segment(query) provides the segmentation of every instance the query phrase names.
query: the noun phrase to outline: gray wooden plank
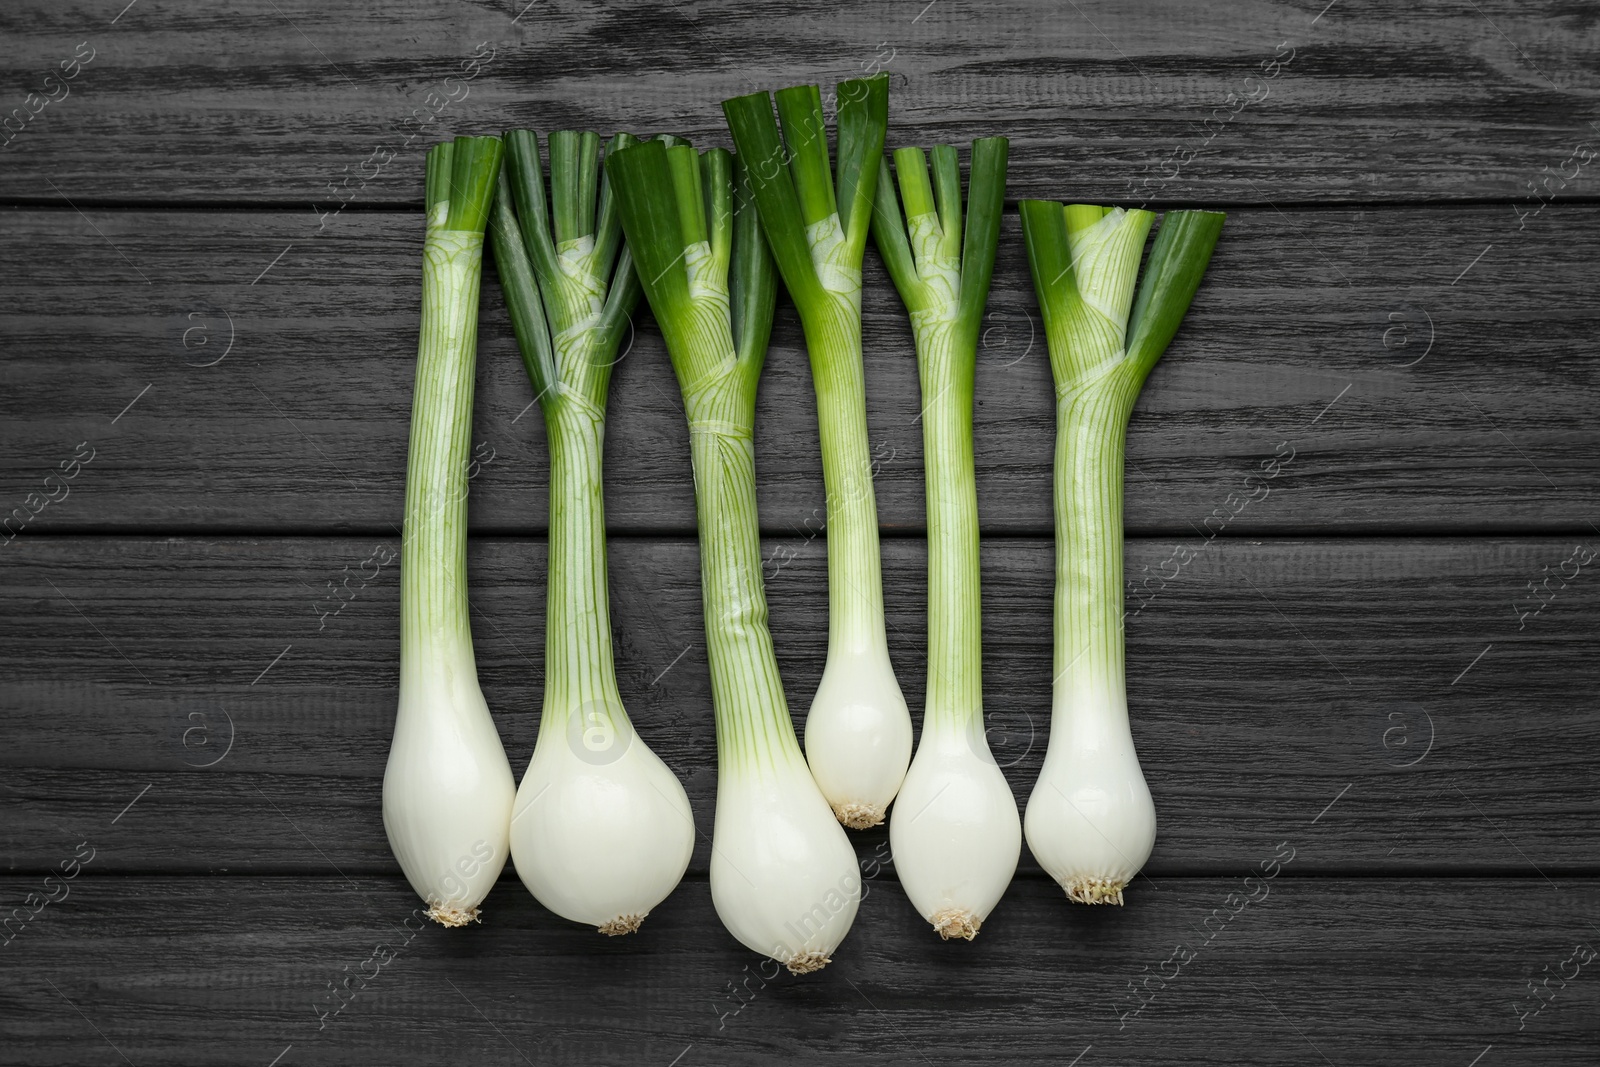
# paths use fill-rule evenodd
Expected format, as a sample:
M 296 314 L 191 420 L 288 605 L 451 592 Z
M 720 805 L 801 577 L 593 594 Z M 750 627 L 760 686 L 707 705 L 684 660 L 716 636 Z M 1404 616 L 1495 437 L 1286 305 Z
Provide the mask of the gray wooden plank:
M 1317 826 L 1325 843 L 1300 868 L 1320 872 L 1594 874 L 1600 790 L 1592 757 L 1600 727 L 1592 702 L 1600 612 L 1591 565 L 1560 587 L 1572 542 L 1546 538 L 1203 542 L 1131 541 L 1129 573 L 1179 573 L 1129 601 L 1129 683 L 1135 735 L 1161 819 L 1151 874 L 1221 874 L 1254 861 L 1287 822 Z M 380 824 L 380 782 L 393 721 L 397 667 L 398 567 L 378 565 L 395 541 L 307 538 L 210 540 L 71 537 L 19 541 L 7 549 L 0 615 L 3 798 L 0 855 L 8 871 L 44 869 L 77 827 L 108 818 L 138 795 L 137 811 L 100 850 L 103 870 L 386 873 L 395 870 Z M 712 829 L 716 759 L 693 541 L 625 538 L 611 542 L 610 564 L 621 690 L 640 733 L 684 780 L 704 835 Z M 1048 736 L 1051 546 L 1047 540 L 1001 539 L 983 546 L 989 740 L 1020 798 L 1033 787 Z M 542 684 L 543 544 L 495 538 L 471 544 L 470 575 L 479 674 L 518 775 L 532 750 Z M 822 542 L 768 541 L 774 571 L 768 585 L 776 644 L 796 720 L 802 722 L 825 655 L 826 566 Z M 884 542 L 890 649 L 911 706 L 920 707 L 924 683 L 924 547 L 914 538 Z M 1512 603 L 1548 573 L 1553 597 L 1543 611 L 1520 619 Z M 322 617 L 326 582 L 350 574 L 351 600 L 338 614 Z M 693 865 L 704 871 L 709 844 L 702 838 Z
M 689 880 L 632 936 L 612 940 L 545 914 L 518 885 L 504 881 L 491 895 L 484 925 L 460 932 L 403 925 L 414 902 L 400 878 L 139 878 L 79 876 L 4 949 L 12 974 L 0 996 L 0 1063 L 37 1065 L 128 1062 L 176 1064 L 494 1063 L 581 1064 L 1023 1064 L 1405 1063 L 1463 1067 L 1492 1048 L 1492 1063 L 1591 1065 L 1599 1033 L 1593 957 L 1600 889 L 1594 881 L 1297 879 L 1292 870 L 1321 847 L 1318 829 L 1292 823 L 1262 854 L 1220 880 L 1167 879 L 1124 910 L 1071 907 L 1042 879 L 1019 879 L 974 942 L 941 943 L 910 908 L 892 878 L 871 879 L 856 924 L 828 968 L 804 978 L 778 977 L 719 928 L 704 880 Z M 1283 843 L 1297 856 L 1276 878 L 1249 887 L 1243 879 Z M 38 889 L 40 879 L 0 878 L 0 898 L 11 903 Z M 329 986 L 349 976 L 354 995 L 337 1015 Z M 1145 983 L 1156 995 L 1136 1016 L 1129 986 Z M 1549 978 L 1550 999 L 1536 1000 L 1527 986 Z M 121 827 L 88 832 L 97 845 Z
M 1386 5 L 1374 0 L 1303 4 L 1274 0 L 1199 8 L 1173 0 L 1085 3 L 1065 9 L 1013 0 L 974 7 L 882 2 L 838 8 L 818 1 L 767 9 L 735 4 L 394 3 L 232 2 L 198 7 L 148 0 L 123 13 L 81 1 L 8 5 L 0 48 L 10 107 L 38 112 L 9 147 L 0 196 L 237 201 L 394 203 L 420 199 L 420 148 L 440 130 L 475 132 L 522 125 L 679 132 L 712 143 L 727 142 L 718 102 L 746 91 L 887 70 L 894 80 L 892 145 L 1006 133 L 1014 138 L 1014 189 L 1023 195 L 1242 202 L 1465 197 L 1521 198 L 1593 131 L 1588 106 L 1597 83 L 1595 27 L 1581 11 L 1561 2 Z M 44 83 L 83 43 L 94 55 L 69 81 Z M 1593 196 L 1591 174 L 1559 190 Z M 386 168 L 377 152 L 399 153 Z
M 1506 207 L 1234 212 L 1185 330 L 1147 386 L 1129 433 L 1127 521 L 1134 533 L 1196 529 L 1275 454 L 1296 453 L 1270 493 L 1229 520 L 1228 534 L 1571 530 L 1597 520 L 1597 432 L 1588 401 L 1600 384 L 1592 343 L 1600 322 L 1600 207 L 1555 207 L 1522 232 Z M 16 296 L 0 312 L 5 389 L 0 397 L 0 510 L 37 509 L 22 536 L 63 530 L 390 531 L 400 516 L 418 304 L 420 226 L 417 217 L 352 214 L 314 241 L 302 217 L 272 212 L 12 212 L 6 216 L 16 238 L 0 246 L 0 270 L 15 280 Z M 992 532 L 1049 533 L 1053 421 L 1049 374 L 1015 215 L 1007 219 L 978 376 L 976 443 L 982 523 Z M 693 487 L 678 394 L 653 323 L 645 312 L 616 376 L 608 441 L 608 517 L 615 530 L 693 532 Z M 544 525 L 547 469 L 542 431 L 493 278 L 485 286 L 475 439 L 491 460 L 473 485 L 472 524 L 481 533 L 537 533 Z M 869 419 L 883 526 L 915 532 L 923 527 L 920 405 L 908 323 L 874 255 L 868 257 L 866 317 Z M 793 310 L 783 307 L 762 387 L 757 445 L 762 523 L 772 533 L 803 533 L 821 524 L 823 499 L 809 372 Z M 85 440 L 96 453 L 62 500 L 39 509 L 44 479 Z

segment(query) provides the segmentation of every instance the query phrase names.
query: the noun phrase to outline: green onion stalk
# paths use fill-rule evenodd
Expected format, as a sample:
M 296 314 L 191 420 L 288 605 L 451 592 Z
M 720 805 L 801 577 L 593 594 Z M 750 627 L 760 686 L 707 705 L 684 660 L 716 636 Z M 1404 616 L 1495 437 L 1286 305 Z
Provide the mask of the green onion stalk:
M 620 696 L 614 665 L 607 574 L 602 475 L 608 385 L 641 292 L 612 193 L 601 169 L 601 139 L 592 132 L 557 131 L 548 135 L 549 201 L 535 132 L 517 129 L 506 133 L 507 165 L 499 183 L 489 235 L 520 352 L 544 420 L 551 461 L 544 701 L 534 752 L 517 793 L 510 831 L 510 850 L 517 872 L 530 892 L 552 912 L 612 935 L 632 932 L 677 884 L 688 866 L 695 835 L 689 802 L 678 779 L 635 732 Z M 620 133 L 605 146 L 607 155 L 637 141 Z
M 427 905 L 430 917 L 449 927 L 476 921 L 479 907 L 505 865 L 515 783 L 497 730 L 478 683 L 472 643 L 466 580 L 467 489 L 483 242 L 502 159 L 502 141 L 493 137 L 462 137 L 431 149 L 426 160 L 426 230 L 423 252 L 421 324 L 408 455 L 401 583 L 401 654 L 398 714 L 383 783 L 383 820 L 390 845 L 410 884 Z
M 974 465 L 972 415 L 978 344 L 996 253 L 1004 199 L 1008 141 L 996 136 L 973 142 L 965 219 L 957 149 L 944 144 L 932 148 L 932 182 L 926 154 L 917 147 L 894 152 L 899 197 L 886 160 L 881 166 L 872 234 L 912 322 L 921 388 L 928 536 L 928 677 L 921 738 L 889 823 L 895 870 L 912 904 L 942 937 L 972 939 L 1009 884 L 1019 858 L 1022 835 L 1016 799 L 988 747 L 983 713 L 978 513 Z
M 1140 390 L 1179 327 L 1201 282 L 1225 216 L 1209 211 L 1169 211 L 1154 241 L 1140 282 L 1140 259 L 1155 216 L 1148 211 L 1026 200 L 1019 205 L 1030 267 L 1044 323 L 1056 392 L 1057 424 L 1055 475 L 1056 568 L 1052 728 L 1042 772 L 1028 802 L 1024 824 L 1029 848 L 1075 903 L 1122 903 L 1124 889 L 1147 861 L 1155 839 L 1155 809 L 1132 741 L 1126 699 L 1123 620 L 1123 471 L 1126 428 Z
M 861 266 L 870 227 L 887 123 L 887 75 L 840 83 L 837 89 L 837 168 L 832 166 L 818 87 L 798 86 L 775 93 L 782 131 L 774 117 L 772 97 L 763 92 L 723 102 L 737 151 L 747 161 L 761 222 L 782 279 L 798 310 L 806 338 L 816 395 L 825 488 L 829 585 L 829 647 L 822 678 L 806 719 L 805 744 L 811 770 L 840 821 L 853 829 L 879 825 L 906 775 L 913 743 L 910 716 L 890 662 L 886 640 L 877 521 L 866 415 L 861 320 Z
M 753 438 L 756 392 L 772 323 L 777 278 L 758 224 L 747 171 L 726 150 L 697 151 L 675 138 L 625 148 L 608 156 L 607 169 L 644 291 L 660 328 L 679 383 L 689 430 L 698 517 L 702 592 L 718 747 L 718 790 L 710 872 L 712 900 L 724 924 L 739 941 L 803 974 L 825 965 L 854 920 L 862 889 L 854 851 L 809 772 L 794 733 L 768 627 L 756 500 Z

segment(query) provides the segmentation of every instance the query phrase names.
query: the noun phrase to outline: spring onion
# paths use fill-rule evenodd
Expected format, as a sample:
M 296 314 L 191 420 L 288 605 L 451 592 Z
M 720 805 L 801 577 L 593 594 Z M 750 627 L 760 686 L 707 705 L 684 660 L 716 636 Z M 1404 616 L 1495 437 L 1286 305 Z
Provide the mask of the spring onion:
M 555 132 L 548 136 L 551 204 L 547 212 L 537 136 L 529 130 L 506 132 L 507 167 L 501 177 L 490 232 L 497 267 L 525 365 L 544 418 L 551 458 L 550 517 L 544 700 L 535 751 L 518 790 L 511 824 L 510 847 L 517 873 L 531 893 L 554 913 L 611 934 L 631 933 L 678 883 L 690 860 L 695 833 L 687 796 L 675 775 L 635 733 L 622 702 L 615 673 L 609 612 L 602 478 L 605 409 L 612 368 L 640 290 L 611 193 L 600 171 L 600 138 L 595 133 Z M 607 146 L 608 154 L 635 140 L 619 133 Z
M 681 390 L 689 431 L 697 506 L 703 603 L 718 743 L 718 790 L 710 872 L 712 900 L 723 923 L 740 942 L 802 974 L 826 965 L 854 919 L 862 889 L 854 851 L 813 779 L 796 741 L 768 629 L 756 506 L 753 438 L 756 389 L 772 322 L 777 280 L 756 219 L 748 175 L 724 149 L 699 154 L 688 144 L 653 140 L 608 155 L 607 168 L 642 286 L 662 332 Z
M 383 821 L 392 850 L 432 918 L 448 927 L 477 920 L 478 907 L 500 874 L 508 854 L 508 833 L 515 782 L 495 725 L 478 684 L 469 619 L 465 565 L 467 483 L 483 241 L 501 163 L 502 143 L 494 137 L 463 137 L 431 149 L 426 160 L 427 227 L 424 245 L 422 314 L 408 458 L 401 586 L 402 611 L 399 707 L 383 788 Z
M 861 318 L 861 266 L 871 220 L 887 122 L 887 74 L 838 84 L 838 165 L 833 175 L 818 87 L 801 85 L 776 92 L 783 133 L 774 119 L 772 99 L 765 91 L 723 102 L 737 151 L 748 162 L 762 226 L 783 281 L 799 312 L 808 348 L 817 402 L 825 487 L 830 606 L 828 656 L 806 723 L 804 744 L 812 772 L 841 822 L 856 829 L 880 825 L 906 774 L 913 746 L 910 715 L 891 666 L 886 640 L 877 523 L 866 417 Z
M 1025 830 L 1030 850 L 1076 903 L 1122 903 L 1124 889 L 1149 858 L 1156 830 L 1155 808 L 1138 762 L 1129 726 L 1124 672 L 1122 507 L 1125 430 L 1140 389 L 1179 327 L 1203 276 L 1222 226 L 1223 214 L 1199 211 L 1168 212 L 1154 242 L 1140 283 L 1139 260 L 1155 216 L 1148 211 L 1026 200 L 1019 205 L 1030 267 L 1044 323 L 1056 392 L 1057 430 L 1055 465 L 1056 570 L 1052 727 L 1044 766 L 1026 807 Z
M 911 318 L 920 376 L 928 525 L 928 672 L 922 736 L 889 822 L 895 870 L 912 904 L 944 938 L 973 938 L 1009 884 L 1018 862 L 1022 835 L 1017 803 L 987 744 L 982 703 L 979 532 L 972 436 L 972 413 L 978 341 L 996 253 L 1004 195 L 1008 142 L 998 136 L 974 142 L 965 226 L 956 148 L 942 144 L 933 148 L 933 182 L 922 149 L 904 148 L 894 152 L 900 192 L 898 200 L 886 160 L 881 166 L 872 234 Z

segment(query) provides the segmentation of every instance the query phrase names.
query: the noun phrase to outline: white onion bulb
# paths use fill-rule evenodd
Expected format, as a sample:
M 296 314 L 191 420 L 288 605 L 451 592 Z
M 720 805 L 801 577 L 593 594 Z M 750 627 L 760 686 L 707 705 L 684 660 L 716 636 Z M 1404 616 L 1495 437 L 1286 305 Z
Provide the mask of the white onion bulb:
M 564 918 L 593 926 L 606 935 L 636 931 L 642 921 L 679 883 L 690 861 L 695 831 L 688 799 L 676 776 L 633 731 L 620 705 L 608 709 L 596 703 L 542 730 L 530 764 L 518 790 L 511 825 L 511 851 L 519 878 L 542 905 Z
M 928 722 L 890 818 L 890 840 L 896 873 L 914 908 L 945 938 L 973 939 L 1011 881 L 1019 858 L 1022 834 L 1016 801 L 980 730 L 966 728 L 942 718 Z

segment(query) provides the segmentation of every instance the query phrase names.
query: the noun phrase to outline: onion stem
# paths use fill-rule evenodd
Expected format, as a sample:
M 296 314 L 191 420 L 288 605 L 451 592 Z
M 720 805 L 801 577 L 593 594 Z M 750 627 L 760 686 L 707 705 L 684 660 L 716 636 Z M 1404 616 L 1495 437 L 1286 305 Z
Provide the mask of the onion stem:
M 602 177 L 598 135 L 560 130 L 549 135 L 550 201 L 548 208 L 537 137 L 531 130 L 506 133 L 508 165 L 499 185 L 491 233 L 497 266 L 526 369 L 546 424 L 551 470 L 544 700 L 535 750 L 518 792 L 510 836 L 512 858 L 527 889 L 553 912 L 611 934 L 632 932 L 682 878 L 695 840 L 692 815 L 681 783 L 635 733 L 621 699 L 614 667 L 607 575 L 602 476 L 608 386 L 618 350 L 641 292 L 611 192 Z M 637 141 L 618 133 L 605 149 L 609 155 Z
M 497 730 L 478 684 L 469 617 L 465 563 L 469 456 L 483 238 L 501 162 L 502 146 L 498 137 L 463 137 L 433 148 L 427 156 L 427 229 L 424 243 L 421 324 L 408 460 L 401 585 L 401 655 L 399 709 L 383 786 L 384 825 L 392 848 L 409 882 L 429 906 L 429 916 L 449 927 L 474 921 L 508 854 L 508 828 L 514 781 Z
M 718 793 L 710 875 L 713 902 L 724 923 L 739 941 L 802 974 L 825 965 L 853 921 L 862 888 L 853 850 L 812 778 L 796 741 L 769 632 L 758 527 L 753 446 L 756 390 L 772 322 L 777 280 L 757 223 L 748 175 L 728 152 L 716 148 L 702 154 L 677 139 L 659 139 L 610 155 L 607 166 L 646 296 L 662 331 L 681 391 L 689 427 L 699 528 L 702 594 L 718 743 Z
M 934 147 L 932 185 L 926 157 L 918 147 L 895 152 L 899 197 L 885 161 L 878 185 L 872 233 L 912 322 L 921 384 L 928 533 L 928 672 L 922 737 L 889 823 L 896 871 L 914 906 L 944 938 L 973 939 L 1011 880 L 1020 854 L 1021 829 L 1016 800 L 989 750 L 984 728 L 978 514 L 974 465 L 972 413 L 978 342 L 998 241 L 1009 143 L 1003 138 L 986 138 L 973 143 L 967 218 L 963 220 L 959 163 L 953 146 Z
M 840 821 L 854 829 L 880 824 L 903 779 L 911 756 L 911 719 L 890 663 L 885 628 L 878 530 L 866 412 L 861 319 L 861 268 L 879 176 L 887 119 L 887 74 L 838 84 L 838 168 L 831 168 L 819 90 L 815 85 L 786 88 L 775 93 L 782 130 L 774 116 L 772 95 L 762 92 L 725 101 L 723 106 L 738 152 L 747 161 L 762 226 L 778 270 L 799 312 L 808 347 L 816 397 L 825 488 L 829 579 L 829 648 L 823 676 L 806 721 L 806 750 L 811 770 Z
M 1045 763 L 1028 803 L 1025 825 L 1029 848 L 1076 903 L 1122 903 L 1123 889 L 1141 869 L 1154 844 L 1155 809 L 1134 749 L 1129 723 L 1124 672 L 1123 509 L 1124 434 L 1140 389 L 1175 334 L 1196 292 L 1225 218 L 1216 212 L 1180 211 L 1168 213 L 1153 244 L 1141 284 L 1138 264 L 1155 215 L 1147 211 L 1027 200 L 1020 204 L 1024 236 L 1049 348 L 1057 405 L 1055 469 L 1056 569 L 1052 728 Z

